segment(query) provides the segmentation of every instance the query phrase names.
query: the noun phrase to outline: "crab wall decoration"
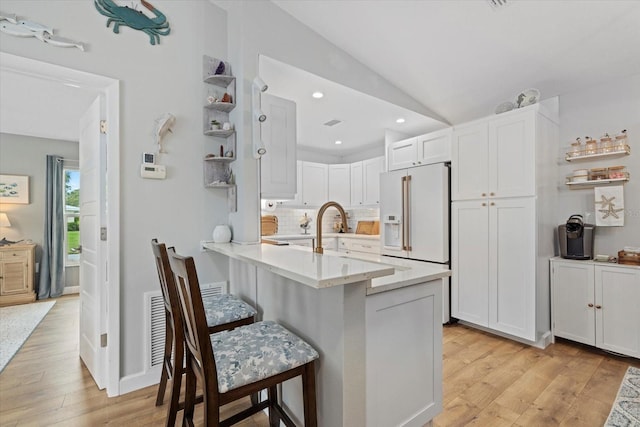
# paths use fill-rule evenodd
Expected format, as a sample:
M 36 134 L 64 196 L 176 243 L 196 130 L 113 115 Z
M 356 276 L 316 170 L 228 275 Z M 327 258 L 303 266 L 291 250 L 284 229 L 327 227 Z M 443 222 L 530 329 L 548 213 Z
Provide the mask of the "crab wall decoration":
M 161 35 L 168 35 L 170 31 L 169 25 L 164 14 L 163 14 L 151 4 L 144 0 L 141 0 L 142 5 L 155 15 L 152 19 L 140 11 L 134 9 L 127 6 L 120 6 L 111 0 L 94 0 L 94 4 L 99 13 L 108 17 L 106 26 L 109 27 L 112 22 L 114 22 L 113 33 L 119 33 L 120 26 L 127 26 L 145 33 L 149 35 L 151 45 L 159 44 Z

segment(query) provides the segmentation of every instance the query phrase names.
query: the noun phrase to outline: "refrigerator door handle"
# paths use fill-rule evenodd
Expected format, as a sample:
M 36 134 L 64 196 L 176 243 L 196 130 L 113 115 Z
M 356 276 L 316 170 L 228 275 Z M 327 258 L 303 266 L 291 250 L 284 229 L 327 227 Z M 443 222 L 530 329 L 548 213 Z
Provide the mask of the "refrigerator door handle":
M 411 251 L 410 241 L 410 212 L 409 187 L 411 178 L 410 174 L 402 177 L 402 205 L 403 203 L 402 212 L 403 219 L 402 230 L 402 249 L 407 251 Z

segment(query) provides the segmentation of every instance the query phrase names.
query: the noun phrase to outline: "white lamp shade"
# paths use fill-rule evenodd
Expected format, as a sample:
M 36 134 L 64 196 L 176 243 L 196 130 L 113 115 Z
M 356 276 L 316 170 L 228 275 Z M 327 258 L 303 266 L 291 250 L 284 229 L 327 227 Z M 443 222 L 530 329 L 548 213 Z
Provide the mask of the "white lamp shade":
M 11 227 L 11 224 L 6 213 L 0 213 L 0 227 Z

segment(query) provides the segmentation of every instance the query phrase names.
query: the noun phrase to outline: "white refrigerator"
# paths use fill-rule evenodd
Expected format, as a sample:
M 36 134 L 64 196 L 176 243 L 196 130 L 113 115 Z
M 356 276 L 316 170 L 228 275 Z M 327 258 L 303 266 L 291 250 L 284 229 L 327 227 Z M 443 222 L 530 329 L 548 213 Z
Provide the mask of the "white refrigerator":
M 436 163 L 417 167 L 392 171 L 380 174 L 380 216 L 382 224 L 381 235 L 381 255 L 405 258 L 439 264 L 449 267 L 450 255 L 449 245 L 450 237 L 450 163 Z M 449 280 L 445 279 L 443 291 L 443 323 L 449 322 Z

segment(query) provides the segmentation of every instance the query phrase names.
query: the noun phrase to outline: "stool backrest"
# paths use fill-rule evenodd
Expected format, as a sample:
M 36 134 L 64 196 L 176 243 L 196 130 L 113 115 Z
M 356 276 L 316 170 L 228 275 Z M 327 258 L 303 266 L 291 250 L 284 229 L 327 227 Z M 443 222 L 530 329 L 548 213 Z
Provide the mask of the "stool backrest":
M 194 261 L 192 257 L 186 257 L 176 254 L 174 248 L 169 248 L 168 252 L 171 268 L 174 272 L 179 303 L 184 324 L 184 337 L 189 357 L 194 357 L 206 381 L 210 380 L 217 386 L 217 372 L 204 308 Z

